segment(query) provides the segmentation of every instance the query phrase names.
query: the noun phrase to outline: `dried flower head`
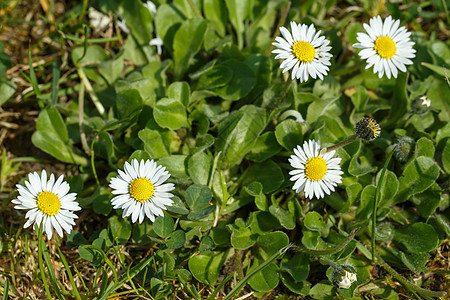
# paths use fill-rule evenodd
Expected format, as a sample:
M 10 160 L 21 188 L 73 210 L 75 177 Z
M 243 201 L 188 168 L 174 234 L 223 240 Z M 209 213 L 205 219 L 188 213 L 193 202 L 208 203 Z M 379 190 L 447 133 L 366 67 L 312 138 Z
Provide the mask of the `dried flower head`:
M 372 141 L 380 136 L 381 132 L 381 129 L 378 123 L 372 118 L 368 117 L 364 117 L 364 118 L 357 122 L 355 126 L 355 133 L 357 136 L 365 141 Z

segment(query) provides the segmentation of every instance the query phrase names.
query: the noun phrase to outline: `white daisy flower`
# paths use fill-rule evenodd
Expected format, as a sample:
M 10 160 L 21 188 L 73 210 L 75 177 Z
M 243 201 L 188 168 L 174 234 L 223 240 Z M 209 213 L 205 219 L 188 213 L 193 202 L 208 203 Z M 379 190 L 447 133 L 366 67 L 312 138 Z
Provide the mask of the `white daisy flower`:
M 291 21 L 291 27 L 292 35 L 286 27 L 280 27 L 280 31 L 283 37 L 277 37 L 274 46 L 278 48 L 271 52 L 277 54 L 275 59 L 284 59 L 280 66 L 284 73 L 292 69 L 291 78 L 300 79 L 300 82 L 307 81 L 310 75 L 314 79 L 318 76 L 321 80 L 327 73 L 331 64 L 330 60 L 333 55 L 328 52 L 331 50 L 330 41 L 325 39 L 325 37 L 320 36 L 321 30 L 317 32 L 313 24 L 309 26 Z
M 392 76 L 397 79 L 398 70 L 406 73 L 406 66 L 414 63 L 409 59 L 415 57 L 416 50 L 412 48 L 415 43 L 409 40 L 411 33 L 403 26 L 399 28 L 400 20 L 394 20 L 389 15 L 383 22 L 380 16 L 370 18 L 369 24 L 363 24 L 367 33 L 357 33 L 357 39 L 359 43 L 353 44 L 353 47 L 364 49 L 359 52 L 359 56 L 363 59 L 367 59 L 366 69 L 373 67 L 373 72 L 378 73 L 378 77 L 382 78 L 385 73 L 388 78 Z
M 81 210 L 79 204 L 75 201 L 76 193 L 69 193 L 70 187 L 68 183 L 63 180 L 63 174 L 55 181 L 55 177 L 53 173 L 47 181 L 47 172 L 43 170 L 40 177 L 37 172 L 31 173 L 28 176 L 29 181 L 25 181 L 25 186 L 17 184 L 19 195 L 17 199 L 13 199 L 12 203 L 16 204 L 15 209 L 25 209 L 29 210 L 25 216 L 27 220 L 23 227 L 26 228 L 35 223 L 39 225 L 43 223 L 43 229 L 49 239 L 51 239 L 53 234 L 53 229 L 55 229 L 59 236 L 63 238 L 63 230 L 70 233 L 75 222 L 73 220 L 79 217 L 73 211 Z
M 341 183 L 341 176 L 342 172 L 339 164 L 342 158 L 331 158 L 335 155 L 335 150 L 330 151 L 320 155 L 320 142 L 316 142 L 315 140 L 304 141 L 303 148 L 298 145 L 294 150 L 294 154 L 289 159 L 290 164 L 295 169 L 289 172 L 290 175 L 294 175 L 289 179 L 295 182 L 293 189 L 298 193 L 303 190 L 305 191 L 305 197 L 311 199 L 315 196 L 318 198 L 324 198 L 324 192 L 329 195 L 331 191 L 334 191 L 337 183 Z
M 142 160 L 139 162 L 134 158 L 131 163 L 125 162 L 124 168 L 125 172 L 118 170 L 119 176 L 112 178 L 109 186 L 113 189 L 112 193 L 116 196 L 110 200 L 114 209 L 123 209 L 122 217 L 127 217 L 131 215 L 133 224 L 137 219 L 141 224 L 145 215 L 153 222 L 156 216 L 163 216 L 166 206 L 170 206 L 174 203 L 170 198 L 174 196 L 170 193 L 175 187 L 173 183 L 169 183 L 163 184 L 170 176 L 169 172 L 163 167 L 158 165 L 152 160 Z

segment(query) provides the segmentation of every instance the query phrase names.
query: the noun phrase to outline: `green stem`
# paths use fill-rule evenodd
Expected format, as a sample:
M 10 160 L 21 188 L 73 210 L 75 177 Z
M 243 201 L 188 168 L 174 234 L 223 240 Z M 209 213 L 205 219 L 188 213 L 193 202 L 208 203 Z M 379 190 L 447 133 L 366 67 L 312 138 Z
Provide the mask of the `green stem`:
M 43 259 L 43 252 L 42 250 L 44 246 L 43 237 L 43 223 L 41 223 L 38 227 L 37 233 L 38 235 L 38 260 L 41 277 L 44 287 L 48 299 L 53 299 L 51 294 L 49 288 L 45 274 L 44 264 Z
M 95 164 L 95 159 L 94 144 L 97 137 L 97 134 L 92 141 L 91 144 L 90 155 L 91 153 L 91 165 L 92 171 L 96 181 L 97 184 L 100 188 L 100 182 L 96 171 Z
M 333 248 L 325 250 L 318 250 L 308 249 L 301 245 L 294 248 L 296 248 L 303 252 L 313 255 L 317 256 L 321 256 L 330 255 L 336 253 L 340 251 L 346 247 L 348 243 L 354 239 L 354 237 L 360 228 L 355 228 L 346 238 L 345 240 L 340 243 L 340 244 Z
M 380 177 L 379 182 L 377 185 L 376 191 L 376 195 L 373 206 L 372 213 L 372 261 L 375 262 L 376 243 L 375 239 L 376 235 L 376 227 L 377 209 L 378 205 L 381 195 L 381 188 L 384 182 L 385 173 L 389 163 L 396 148 L 396 145 L 391 151 L 389 154 L 382 171 Z
M 339 148 L 345 146 L 358 139 L 358 136 L 355 134 L 354 134 L 343 141 L 339 143 L 329 147 L 322 149 L 321 152 L 323 154 L 328 152 Z
M 93 88 L 81 67 L 80 67 L 76 69 L 78 73 L 80 78 L 81 78 L 82 82 L 90 96 L 92 101 L 94 104 L 97 110 L 102 117 L 106 117 L 105 112 L 105 110 L 102 104 L 96 94 Z
M 249 273 L 244 277 L 244 279 L 239 282 L 232 290 L 223 300 L 228 300 L 232 298 L 246 283 L 250 278 L 258 272 L 262 270 L 275 260 L 280 257 L 283 256 L 286 251 L 293 246 L 293 244 L 289 244 L 281 249 L 277 252 L 272 255 L 271 257 L 255 268 Z
M 318 261 L 324 265 L 328 265 L 334 268 L 337 268 L 338 266 L 335 262 L 331 260 L 324 257 L 320 257 Z
M 422 295 L 430 297 L 444 297 L 447 293 L 444 291 L 433 291 L 429 290 L 419 287 L 414 284 L 410 282 L 396 271 L 390 266 L 377 254 L 376 257 L 377 263 L 386 270 L 398 281 L 406 287 Z

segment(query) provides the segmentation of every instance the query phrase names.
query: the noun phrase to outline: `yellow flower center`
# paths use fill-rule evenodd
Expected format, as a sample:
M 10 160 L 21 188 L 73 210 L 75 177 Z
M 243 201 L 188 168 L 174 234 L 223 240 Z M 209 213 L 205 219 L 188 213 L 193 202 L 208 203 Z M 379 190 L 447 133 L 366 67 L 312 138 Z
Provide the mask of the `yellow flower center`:
M 306 162 L 305 171 L 306 176 L 308 180 L 314 181 L 321 180 L 324 176 L 326 173 L 327 169 L 327 165 L 325 161 L 322 157 L 315 157 L 310 159 Z
M 316 51 L 314 47 L 308 42 L 300 41 L 297 42 L 293 44 L 293 52 L 299 61 L 303 62 L 310 62 L 314 59 Z
M 376 39 L 374 48 L 381 57 L 384 58 L 388 59 L 394 56 L 396 52 L 396 47 L 395 43 L 390 37 L 386 36 L 381 36 Z
M 51 192 L 46 191 L 40 192 L 37 197 L 37 206 L 41 212 L 42 211 L 45 215 L 51 216 L 55 215 L 59 212 L 61 205 L 61 204 L 60 200 L 58 196 Z
M 142 203 L 150 199 L 150 198 L 154 193 L 154 188 L 153 183 L 148 180 L 147 178 L 142 177 L 140 178 L 135 179 L 130 183 L 129 187 L 130 195 L 136 200 Z

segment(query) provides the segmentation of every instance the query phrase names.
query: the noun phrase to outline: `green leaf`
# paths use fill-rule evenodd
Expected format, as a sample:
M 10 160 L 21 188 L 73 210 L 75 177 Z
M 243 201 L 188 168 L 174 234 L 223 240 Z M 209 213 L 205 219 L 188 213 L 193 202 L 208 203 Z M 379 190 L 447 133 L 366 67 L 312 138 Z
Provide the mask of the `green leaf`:
M 265 233 L 273 231 L 280 228 L 280 224 L 277 219 L 271 213 L 263 211 L 258 211 L 256 212 L 252 212 L 249 218 L 249 226 L 245 224 L 244 225 L 240 225 L 238 226 L 242 228 L 245 227 L 250 227 L 252 233 L 257 234 L 265 234 Z
M 367 185 L 363 190 L 361 194 L 360 204 L 357 210 L 356 215 L 357 219 L 362 221 L 367 219 L 372 213 L 373 208 L 373 204 L 375 200 L 376 192 L 376 187 L 372 185 Z
M 194 18 L 184 21 L 175 34 L 173 45 L 174 52 L 175 78 L 181 78 L 188 68 L 192 60 L 196 53 L 200 50 L 202 45 L 205 32 L 207 27 L 207 23 L 203 19 L 199 18 Z
M 356 89 L 355 93 L 351 96 L 351 100 L 353 103 L 355 107 L 356 111 L 360 112 L 364 112 L 365 107 L 367 102 L 368 102 L 369 98 L 367 90 L 362 86 L 357 86 Z
M 284 228 L 289 229 L 291 230 L 295 228 L 296 224 L 296 216 L 294 212 L 282 208 L 278 205 L 276 204 L 272 204 L 269 208 L 269 212 L 276 218 L 277 218 L 280 223 Z
M 219 64 L 214 66 L 210 69 L 201 75 L 198 82 L 197 89 L 201 89 L 214 90 L 218 88 L 222 87 L 229 83 L 232 80 L 234 72 L 229 66 L 223 64 Z
M 110 201 L 111 197 L 111 193 L 107 190 L 104 188 L 97 188 L 94 193 L 93 204 L 92 209 L 93 207 L 94 212 L 98 214 L 102 214 L 106 216 L 111 212 L 112 208 L 111 202 Z
M 142 97 L 139 91 L 136 87 L 130 87 L 130 83 L 122 84 L 122 81 L 119 80 L 115 85 L 117 96 L 117 101 L 116 103 L 119 116 L 123 119 L 127 118 L 131 115 L 139 111 L 142 107 L 144 102 Z
M 437 166 L 431 158 L 423 156 L 420 156 L 410 162 L 404 170 L 402 175 L 399 180 L 399 190 L 395 198 L 395 203 L 399 203 L 408 200 L 411 196 L 424 191 L 428 188 L 435 182 L 439 175 L 439 170 Z
M 255 290 L 259 292 L 268 292 L 272 290 L 278 286 L 279 282 L 278 266 L 274 263 L 271 263 L 263 269 L 255 274 L 248 280 L 248 284 Z M 260 262 L 255 259 L 252 269 L 256 268 L 260 263 Z
M 211 159 L 208 155 L 203 152 L 198 152 L 188 158 L 188 172 L 193 182 L 197 184 L 203 185 L 207 185 L 210 177 L 211 169 Z
M 168 237 L 171 232 L 172 234 L 172 232 L 174 228 L 174 223 L 173 219 L 169 216 L 164 215 L 166 216 L 159 216 L 155 219 L 153 227 L 153 229 L 158 236 L 164 238 Z
M 233 71 L 233 76 L 229 82 L 215 89 L 214 92 L 219 96 L 226 100 L 231 100 L 233 101 L 238 100 L 248 95 L 253 88 L 256 82 L 255 74 L 251 68 L 245 63 L 235 59 L 229 59 L 224 61 L 221 65 L 226 67 Z
M 176 196 L 175 196 L 170 199 L 174 202 L 171 206 L 167 207 L 167 210 L 175 214 L 185 215 L 189 213 L 189 211 L 184 204 L 180 198 Z
M 157 101 L 154 110 L 153 114 L 155 119 L 159 126 L 173 130 L 179 129 L 181 127 L 190 127 L 187 118 L 187 114 L 184 106 L 179 100 L 171 98 L 164 98 Z
M 243 46 L 244 24 L 244 21 L 249 14 L 251 7 L 251 2 L 248 0 L 225 0 L 226 5 L 228 10 L 228 15 L 231 23 L 236 31 L 238 40 L 238 44 L 240 48 Z
M 187 17 L 179 10 L 179 8 L 175 5 L 171 3 L 169 4 L 163 4 L 159 6 L 155 18 L 155 24 L 158 34 L 164 42 L 164 46 L 168 48 L 171 52 L 173 49 L 173 43 L 174 37 L 177 31 L 183 22 Z
M 345 31 L 345 35 L 347 42 L 351 45 L 359 42 L 357 39 L 357 33 L 360 32 L 364 32 L 364 30 L 363 25 L 359 22 L 351 22 L 347 27 Z
M 426 137 L 422 137 L 416 142 L 415 149 L 414 157 L 416 158 L 420 156 L 426 156 L 432 158 L 434 157 L 435 149 L 432 141 Z
M 445 146 L 442 153 L 442 161 L 443 167 L 447 174 L 450 174 L 450 139 L 447 139 L 446 142 Z
M 419 222 L 411 225 L 404 226 L 396 230 L 394 236 L 394 241 L 401 243 L 409 253 L 418 253 L 431 251 L 435 249 L 439 244 L 439 239 L 436 232 L 432 226 L 428 224 Z
M 47 108 L 40 112 L 36 125 L 37 130 L 32 136 L 32 141 L 35 146 L 48 153 L 58 159 L 62 161 L 77 164 L 85 165 L 89 162 L 86 158 L 79 155 L 75 151 L 69 140 L 67 128 L 61 116 L 56 108 Z
M 199 281 L 206 284 L 213 285 L 217 282 L 220 270 L 221 267 L 226 257 L 227 251 L 221 252 L 212 252 L 208 251 L 197 255 L 190 258 L 188 262 L 189 269 L 194 277 Z
M 308 106 L 308 108 L 306 116 L 306 121 L 311 124 L 315 122 L 319 117 L 328 113 L 328 111 L 331 111 L 335 109 L 336 103 L 340 98 L 341 97 L 336 97 L 331 99 L 327 98 L 319 98 Z
M 322 216 L 318 213 L 314 211 L 311 211 L 306 214 L 304 221 L 304 226 L 310 230 L 313 231 L 319 231 L 319 232 L 325 229 L 326 229 L 326 224 L 324 221 Z
M 245 155 L 251 150 L 252 146 L 265 126 L 265 110 L 252 105 L 246 105 L 239 110 L 234 112 L 226 119 L 218 125 L 218 136 L 216 140 L 216 147 L 217 151 L 222 151 L 221 161 L 220 164 L 222 169 L 227 169 L 241 161 Z
M 128 222 L 122 218 L 116 215 L 114 215 L 108 219 L 109 230 L 111 235 L 115 241 L 120 244 L 123 244 L 127 242 L 131 235 L 132 229 L 132 227 L 129 222 Z
M 308 249 L 315 249 L 317 246 L 318 245 L 321 234 L 320 232 L 315 231 L 311 231 L 305 228 L 301 231 L 303 232 L 302 240 L 301 240 L 303 245 Z
M 225 245 L 230 243 L 230 239 L 231 233 L 227 229 L 215 227 L 216 228 L 212 228 L 210 232 L 210 235 L 216 245 Z
M 144 128 L 138 132 L 138 136 L 140 140 L 144 143 L 144 150 L 149 154 L 151 158 L 156 159 L 168 156 L 169 154 L 169 145 L 166 144 L 165 140 L 164 135 L 168 135 L 164 132 L 161 132 L 156 130 L 152 130 L 147 128 Z
M 400 251 L 399 255 L 403 263 L 412 271 L 417 274 L 423 273 L 427 273 L 429 271 L 428 270 L 425 265 L 430 257 L 431 256 L 427 253 L 405 253 Z
M 196 184 L 194 184 L 189 187 L 186 191 L 185 198 L 186 202 L 192 211 L 193 210 L 199 210 L 204 208 L 210 205 L 210 203 L 209 203 L 212 198 L 212 193 L 210 189 L 208 187 Z
M 263 187 L 261 183 L 257 181 L 255 181 L 246 186 L 244 186 L 244 190 L 250 195 L 254 197 L 255 197 L 255 205 L 261 210 L 267 210 L 268 206 L 268 202 L 263 192 Z
M 282 272 L 281 276 L 280 276 L 283 283 L 291 292 L 305 296 L 309 295 L 311 286 L 311 283 L 305 280 L 305 281 L 298 282 L 294 280 L 290 274 L 285 272 Z
M 225 1 L 208 0 L 203 0 L 203 7 L 205 16 L 220 36 L 223 37 L 225 33 L 227 22 L 228 17 L 225 4 Z
M 204 236 L 206 237 L 203 237 L 200 243 L 199 247 L 199 251 L 202 252 L 203 252 L 214 249 L 215 248 L 215 244 L 212 239 L 208 236 Z
M 165 169 L 167 169 L 172 176 L 181 180 L 187 179 L 188 178 L 185 161 L 187 157 L 183 155 L 171 155 L 159 159 L 157 163 L 167 168 Z
M 190 88 L 188 83 L 186 82 L 173 82 L 169 87 L 167 92 L 168 98 L 176 99 L 186 107 L 189 105 L 190 99 L 189 101 L 190 95 Z
M 267 161 L 257 164 L 251 166 L 247 171 L 243 184 L 247 185 L 254 181 L 260 182 L 263 187 L 263 193 L 268 193 L 273 192 L 279 188 L 284 181 L 283 173 L 281 169 L 278 164 L 271 160 L 267 160 Z
M 166 244 L 166 246 L 170 249 L 177 249 L 182 248 L 185 242 L 185 232 L 181 230 L 177 230 L 173 232 L 167 237 Z
M 377 168 L 371 164 L 369 158 L 365 156 L 360 154 L 363 149 L 363 144 L 361 140 L 358 140 L 349 145 L 346 148 L 351 158 L 348 170 L 349 173 L 354 176 L 361 176 L 371 172 L 375 172 Z
M 72 60 L 75 65 L 80 64 L 90 64 L 94 63 L 99 64 L 100 62 L 108 60 L 110 57 L 109 53 L 101 47 L 97 45 L 88 45 L 86 49 L 82 46 L 74 48 L 71 52 L 71 56 Z M 89 73 L 91 72 L 87 72 L 87 74 Z
M 399 186 L 399 182 L 396 175 L 392 172 L 388 170 L 386 170 L 385 177 L 383 184 L 380 188 L 380 199 L 378 205 L 380 207 L 382 207 L 392 199 L 396 194 L 398 190 Z M 377 185 L 381 174 L 381 170 L 377 175 Z
M 203 219 L 207 217 L 213 212 L 215 211 L 215 205 L 212 205 L 205 208 L 198 210 L 193 211 L 188 214 L 187 218 L 190 220 L 199 220 Z
M 231 228 L 231 245 L 236 249 L 243 250 L 247 249 L 251 247 L 255 244 L 257 239 L 257 235 L 251 232 L 250 228 L 243 227 L 245 228 L 242 228 L 235 225 L 233 225 L 229 228 Z
M 276 138 L 279 144 L 289 151 L 293 149 L 303 141 L 303 130 L 301 124 L 292 119 L 288 119 L 276 125 L 275 134 Z
M 259 246 L 259 253 L 263 259 L 267 259 L 281 249 L 289 244 L 289 239 L 285 232 L 278 231 L 273 231 L 275 232 L 270 232 L 262 234 L 257 239 L 257 246 Z
M 334 299 L 333 286 L 329 281 L 321 281 L 312 287 L 309 294 L 313 299 L 330 300 Z
M 149 43 L 153 36 L 153 21 L 152 16 L 149 10 L 145 7 L 141 1 L 122 1 L 123 9 L 123 13 L 125 21 L 127 26 L 130 30 L 131 34 L 135 37 L 139 44 L 143 45 Z
M 9 98 L 13 95 L 17 88 L 15 84 L 13 82 L 3 79 L 0 73 L 0 106 L 7 102 Z
M 415 195 L 412 197 L 412 201 L 416 204 L 417 210 L 421 217 L 427 218 L 436 211 L 439 206 L 441 199 L 442 195 L 442 191 L 437 183 L 433 183 L 432 186 L 423 192 Z
M 257 162 L 261 162 L 277 154 L 283 148 L 279 144 L 273 131 L 270 131 L 265 133 L 258 137 L 253 146 L 250 153 L 247 157 L 249 159 Z
M 281 270 L 289 273 L 296 282 L 300 282 L 306 280 L 308 277 L 309 271 L 310 269 L 308 257 L 305 253 L 297 252 L 291 257 L 286 257 L 288 256 L 283 257 L 281 265 Z

